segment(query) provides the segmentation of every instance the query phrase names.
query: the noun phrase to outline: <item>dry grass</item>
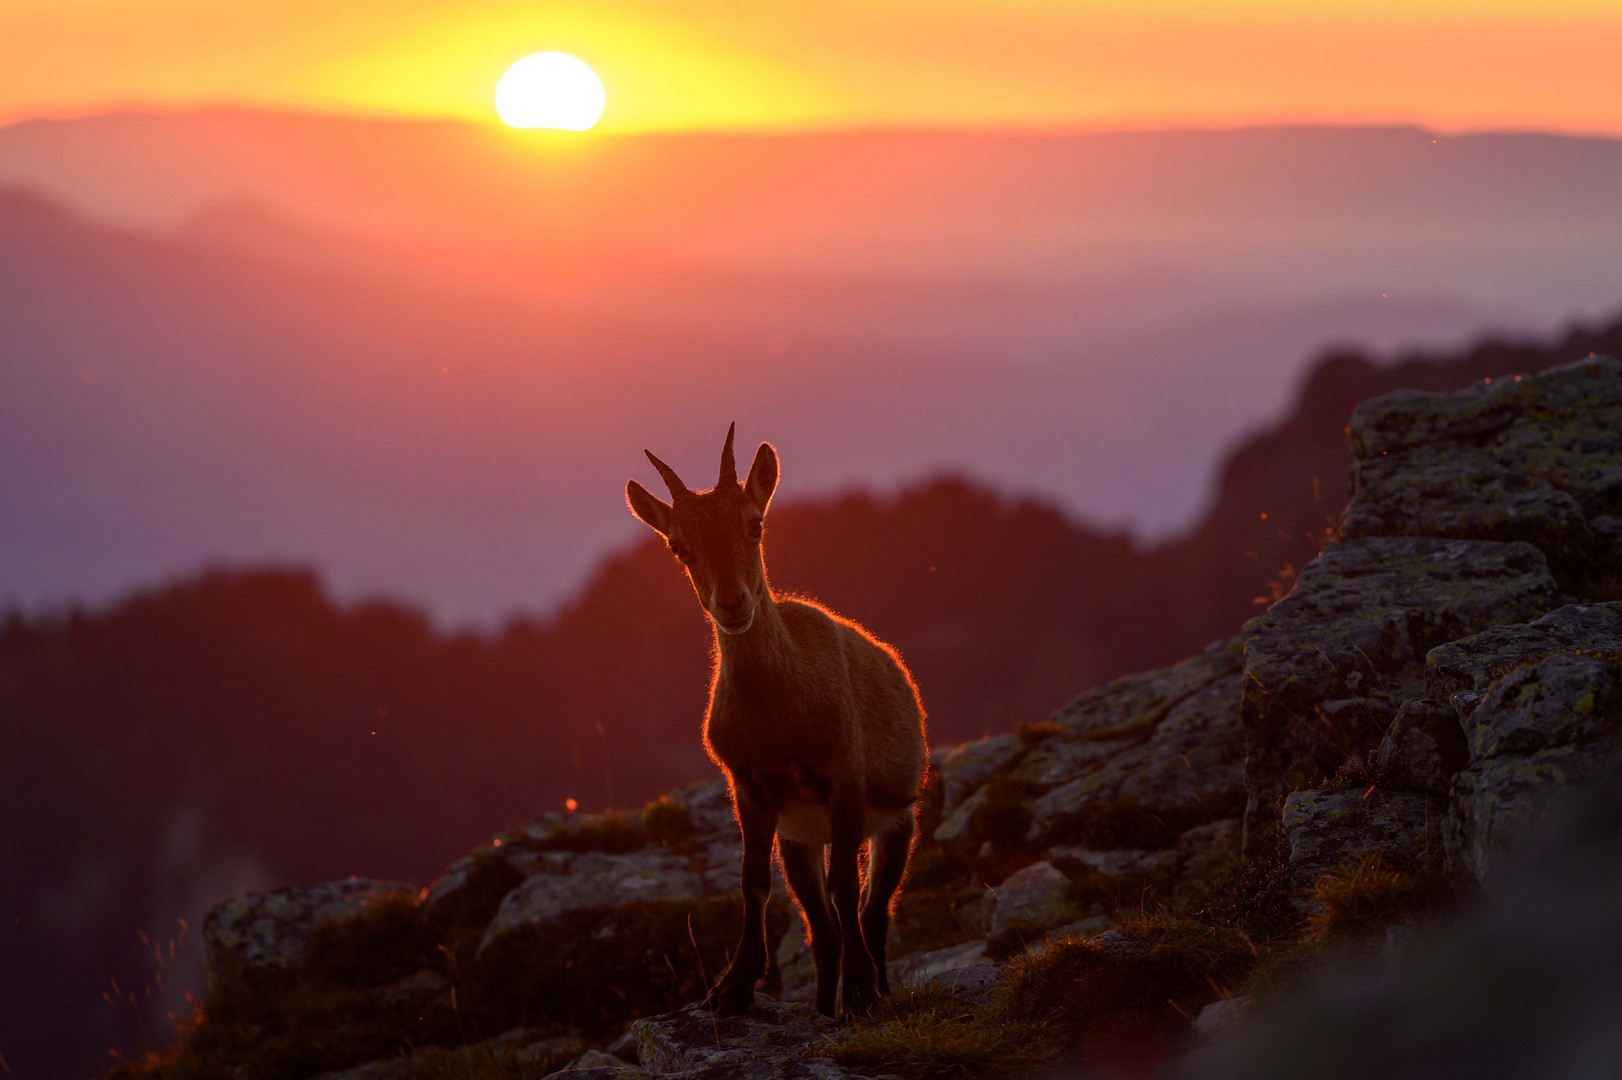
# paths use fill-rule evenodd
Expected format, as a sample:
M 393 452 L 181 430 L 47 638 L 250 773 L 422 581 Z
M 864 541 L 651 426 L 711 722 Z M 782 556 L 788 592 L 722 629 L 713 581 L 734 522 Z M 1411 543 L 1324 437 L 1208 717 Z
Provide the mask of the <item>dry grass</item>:
M 1308 940 L 1325 941 L 1366 938 L 1397 925 L 1432 916 L 1449 905 L 1456 890 L 1439 859 L 1422 860 L 1410 868 L 1394 867 L 1378 850 L 1358 854 L 1339 871 L 1319 879 L 1314 886 L 1314 908 L 1307 925 Z
M 1018 1077 L 1047 1069 L 1069 1044 L 1066 1035 L 1048 1023 L 1014 1020 L 1003 1009 L 970 1007 L 940 989 L 925 988 L 892 995 L 849 1034 L 836 1040 L 826 1054 L 840 1064 L 906 1079 Z

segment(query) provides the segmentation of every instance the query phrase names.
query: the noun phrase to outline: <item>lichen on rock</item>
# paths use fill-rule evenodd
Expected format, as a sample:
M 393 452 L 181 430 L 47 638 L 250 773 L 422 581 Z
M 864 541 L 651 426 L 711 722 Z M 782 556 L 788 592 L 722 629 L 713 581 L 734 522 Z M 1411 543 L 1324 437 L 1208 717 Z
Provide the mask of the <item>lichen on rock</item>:
M 341 881 L 243 895 L 220 902 L 207 914 L 202 930 L 211 987 L 229 979 L 251 983 L 268 979 L 296 979 L 302 975 L 318 930 L 324 925 L 343 924 L 361 919 L 385 900 L 403 900 L 414 906 L 420 887 L 404 883 L 351 877 Z
M 1401 390 L 1358 406 L 1350 425 L 1354 495 L 1341 521 L 1342 537 L 1415 536 L 1527 541 L 1542 549 L 1566 585 L 1578 583 L 1597 572 L 1622 570 L 1622 553 L 1608 519 L 1622 512 L 1622 363 L 1608 357 L 1593 357 L 1530 375 L 1488 381 L 1460 391 L 1437 393 Z
M 1369 789 L 1342 788 L 1296 791 L 1287 796 L 1280 822 L 1289 844 L 1289 873 L 1292 886 L 1304 890 L 1325 875 L 1339 869 L 1355 855 L 1376 850 L 1401 865 L 1429 856 L 1442 857 L 1440 827 L 1446 804 L 1438 797 L 1373 787 Z
M 1382 718 L 1404 701 L 1425 697 L 1425 656 L 1430 649 L 1509 619 L 1532 620 L 1553 606 L 1558 594 L 1542 553 L 1528 543 L 1372 537 L 1333 544 L 1303 571 L 1293 591 L 1265 614 L 1247 623 L 1244 635 L 1245 678 L 1241 711 L 1246 735 L 1246 849 L 1253 853 L 1265 847 L 1276 798 L 1290 790 L 1309 787 L 1350 759 L 1362 759 L 1383 736 Z M 1379 700 L 1383 708 L 1326 714 L 1323 704 L 1355 697 Z

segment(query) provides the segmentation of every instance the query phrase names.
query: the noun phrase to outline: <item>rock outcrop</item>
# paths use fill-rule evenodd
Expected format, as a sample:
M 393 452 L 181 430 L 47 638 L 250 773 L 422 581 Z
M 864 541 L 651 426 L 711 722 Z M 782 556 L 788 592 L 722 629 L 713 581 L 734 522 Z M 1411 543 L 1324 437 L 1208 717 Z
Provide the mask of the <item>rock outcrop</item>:
M 1026 1017 L 1028 1039 L 1077 1046 L 1101 1001 L 1133 1014 L 1138 1039 L 1173 1048 L 1199 1014 L 1198 1039 L 1226 1039 L 1254 1010 L 1225 1002 L 1259 954 L 1250 926 L 1302 947 L 1335 932 L 1325 886 L 1380 889 L 1387 952 L 1416 934 L 1401 899 L 1444 880 L 1511 891 L 1512 867 L 1574 789 L 1615 778 L 1622 756 L 1622 364 L 1597 358 L 1448 395 L 1400 392 L 1359 407 L 1350 424 L 1355 492 L 1339 538 L 1300 574 L 1292 591 L 1241 631 L 1179 664 L 1117 680 L 1016 731 L 937 751 L 910 882 L 892 925 L 890 980 L 927 1000 L 947 994 L 952 1022 L 1015 1022 L 1019 994 L 1047 993 L 1073 1025 L 1059 1035 Z M 226 902 L 206 926 L 216 983 L 229 989 L 309 980 L 374 1003 L 390 993 L 427 1016 L 463 1008 L 494 1041 L 425 1028 L 410 1046 L 571 1064 L 572 1077 L 836 1078 L 855 1075 L 841 1046 L 871 1029 L 835 1023 L 809 1009 L 812 966 L 779 880 L 769 921 L 774 966 L 750 1015 L 719 1020 L 688 1006 L 722 967 L 737 924 L 739 842 L 723 785 L 716 779 L 675 792 L 636 815 L 552 815 L 492 838 L 425 889 L 356 881 Z M 336 960 L 381 910 L 415 944 L 362 978 Z M 331 1065 L 356 1077 L 417 1075 L 404 1065 L 370 1066 L 356 1047 Z

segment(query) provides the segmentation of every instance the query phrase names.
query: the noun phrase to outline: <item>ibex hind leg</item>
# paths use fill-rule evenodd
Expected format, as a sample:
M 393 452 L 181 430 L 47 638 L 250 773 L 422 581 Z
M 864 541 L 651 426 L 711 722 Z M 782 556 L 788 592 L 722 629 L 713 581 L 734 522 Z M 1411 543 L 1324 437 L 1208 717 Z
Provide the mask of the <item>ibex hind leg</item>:
M 791 891 L 805 914 L 816 973 L 816 1006 L 825 1016 L 834 1016 L 840 964 L 840 934 L 827 899 L 824 865 L 825 850 L 822 844 L 808 844 L 779 837 L 779 850 L 786 880 Z
M 886 995 L 890 994 L 885 959 L 891 902 L 905 874 L 916 829 L 914 814 L 909 810 L 873 837 L 870 848 L 869 870 L 861 916 L 863 938 L 876 967 L 879 991 Z

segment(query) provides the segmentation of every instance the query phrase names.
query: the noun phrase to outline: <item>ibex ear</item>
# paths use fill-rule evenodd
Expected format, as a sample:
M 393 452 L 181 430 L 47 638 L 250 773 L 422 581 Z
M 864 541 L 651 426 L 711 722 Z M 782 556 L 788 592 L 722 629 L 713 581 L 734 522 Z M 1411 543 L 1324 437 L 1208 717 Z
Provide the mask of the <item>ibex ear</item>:
M 635 480 L 630 480 L 627 484 L 626 493 L 627 503 L 634 514 L 644 522 L 662 535 L 668 535 L 671 507 L 654 496 Z
M 778 480 L 779 464 L 775 449 L 768 443 L 761 443 L 755 455 L 745 485 L 745 493 L 760 509 L 763 514 L 767 509 Z

